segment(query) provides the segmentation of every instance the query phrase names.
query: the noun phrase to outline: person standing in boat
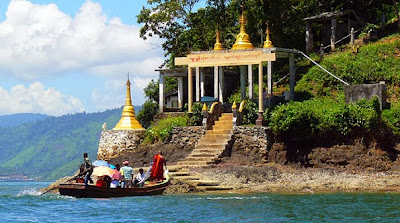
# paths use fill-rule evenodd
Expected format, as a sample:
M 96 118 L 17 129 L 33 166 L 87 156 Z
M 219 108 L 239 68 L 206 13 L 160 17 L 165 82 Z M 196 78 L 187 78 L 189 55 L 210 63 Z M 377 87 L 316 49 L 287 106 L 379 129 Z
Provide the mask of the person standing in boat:
M 133 170 L 132 167 L 129 167 L 129 161 L 124 161 L 123 163 L 124 165 L 121 169 L 120 167 L 120 172 L 123 177 L 123 181 L 121 183 L 121 187 L 124 188 L 130 188 L 132 185 Z
M 167 169 L 166 162 L 164 156 L 162 156 L 162 151 L 159 151 L 158 154 L 155 155 L 153 159 L 153 164 L 151 172 L 151 179 L 156 180 L 163 180 L 163 169 L 164 165 Z
M 82 164 L 83 168 L 84 181 L 85 185 L 87 186 L 89 181 L 92 185 L 94 183 L 92 179 L 91 178 L 92 173 L 94 168 L 89 158 L 87 153 L 84 153 L 83 155 L 84 159 L 84 163 Z

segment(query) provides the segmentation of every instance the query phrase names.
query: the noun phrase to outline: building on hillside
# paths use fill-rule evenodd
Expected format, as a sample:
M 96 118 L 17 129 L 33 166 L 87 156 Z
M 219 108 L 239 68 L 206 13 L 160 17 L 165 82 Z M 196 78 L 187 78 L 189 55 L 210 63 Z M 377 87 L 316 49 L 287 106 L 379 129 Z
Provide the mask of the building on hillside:
M 267 88 L 265 91 L 268 97 L 273 97 L 272 63 L 278 59 L 288 59 L 289 67 L 289 78 L 290 88 L 287 99 L 294 99 L 294 93 L 295 77 L 294 54 L 299 52 L 296 50 L 274 47 L 269 36 L 269 30 L 267 27 L 266 38 L 263 48 L 255 48 L 250 41 L 250 38 L 245 29 L 246 19 L 243 9 L 240 18 L 240 31 L 236 38 L 236 42 L 231 49 L 223 49 L 219 39 L 219 33 L 217 30 L 216 42 L 212 51 L 198 51 L 192 52 L 185 57 L 181 57 L 175 58 L 175 66 L 188 66 L 188 68 L 182 69 L 165 69 L 159 70 L 159 105 L 160 113 L 165 111 L 165 102 L 164 87 L 166 77 L 178 78 L 178 108 L 182 109 L 185 104 L 188 103 L 188 112 L 191 113 L 193 102 L 204 102 L 212 100 L 219 101 L 226 103 L 227 97 L 235 90 L 234 87 L 240 82 L 241 99 L 244 100 L 247 94 L 250 101 L 258 98 L 257 102 L 259 107 L 259 120 L 263 119 L 262 115 L 264 111 L 264 98 L 263 81 L 265 69 L 267 78 Z M 258 67 L 258 86 L 259 90 L 256 94 L 253 89 L 253 68 Z M 235 71 L 238 67 L 239 72 Z M 246 86 L 248 90 L 246 93 Z
M 347 41 L 343 40 L 345 43 L 349 43 L 350 39 L 350 35 L 353 28 L 353 35 L 356 30 L 362 27 L 366 23 L 352 10 L 344 10 L 346 11 L 330 12 L 325 12 L 315 16 L 308 17 L 303 19 L 306 23 L 306 31 L 305 35 L 306 45 L 306 52 L 314 52 L 314 43 L 318 42 L 324 49 L 330 47 L 332 51 L 338 43 L 342 38 L 347 39 Z M 322 30 L 319 32 L 318 41 L 314 41 L 314 32 L 317 27 Z M 322 25 L 322 29 L 318 26 Z

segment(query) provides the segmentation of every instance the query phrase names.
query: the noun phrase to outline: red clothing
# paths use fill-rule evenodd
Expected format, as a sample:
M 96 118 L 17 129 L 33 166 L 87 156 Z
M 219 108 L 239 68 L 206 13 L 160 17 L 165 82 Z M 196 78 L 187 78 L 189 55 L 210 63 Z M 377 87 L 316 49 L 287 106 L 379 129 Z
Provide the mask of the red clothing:
M 102 179 L 98 179 L 96 183 L 96 186 L 101 187 L 107 187 L 106 181 Z
M 163 178 L 163 166 L 165 163 L 165 158 L 162 156 L 158 154 L 154 156 L 153 160 L 153 164 L 151 172 L 151 178 L 157 180 L 162 180 Z

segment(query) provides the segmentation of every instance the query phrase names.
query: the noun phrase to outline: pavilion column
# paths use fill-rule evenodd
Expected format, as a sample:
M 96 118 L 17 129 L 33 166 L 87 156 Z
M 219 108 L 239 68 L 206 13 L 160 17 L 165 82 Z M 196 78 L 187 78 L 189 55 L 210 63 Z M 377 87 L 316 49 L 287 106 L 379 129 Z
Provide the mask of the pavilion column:
M 192 71 L 192 67 L 188 66 L 188 113 L 192 113 L 193 97 L 193 82 Z
M 200 71 L 200 97 L 204 97 L 205 95 L 205 88 L 204 86 L 205 82 L 204 84 L 205 80 L 204 71 L 202 68 Z
M 272 61 L 268 61 L 267 72 L 267 78 L 268 96 L 271 96 L 273 92 L 272 85 Z
M 159 112 L 162 113 L 163 113 L 164 101 L 164 89 L 165 79 L 164 75 L 160 74 L 159 79 L 160 80 L 159 83 Z
M 253 98 L 253 73 L 252 64 L 249 64 L 248 67 L 248 81 L 249 95 L 249 99 L 252 100 Z
M 261 126 L 262 126 L 264 122 L 263 115 L 263 79 L 263 67 L 262 60 L 259 64 L 259 76 L 258 74 L 259 89 L 258 95 L 259 101 L 259 105 L 258 118 L 256 121 L 256 125 Z
M 224 81 L 224 77 L 223 68 L 221 65 L 219 68 L 219 73 L 218 71 L 219 75 L 219 100 L 222 104 L 223 102 L 223 97 Z
M 197 102 L 200 101 L 200 68 L 198 67 L 195 68 L 196 82 L 196 100 Z
M 311 24 L 312 23 L 308 22 L 306 24 L 306 52 L 309 53 L 307 52 L 312 52 L 313 50 L 313 35 L 312 31 Z
M 337 24 L 336 19 L 331 19 L 331 36 L 330 40 L 331 44 L 331 50 L 334 50 L 335 49 L 336 33 L 336 28 Z
M 246 89 L 245 88 L 245 79 L 246 67 L 244 66 L 240 66 L 240 79 L 241 95 L 241 100 L 244 100 L 245 98 Z
M 214 98 L 216 99 L 220 98 L 217 96 L 219 95 L 218 88 L 218 66 L 214 66 Z
M 181 109 L 182 109 L 183 105 L 183 79 L 184 78 L 180 77 L 176 79 L 178 79 L 178 108 Z
M 290 100 L 294 100 L 294 96 L 295 78 L 295 74 L 296 70 L 294 60 L 294 56 L 295 55 L 291 54 L 289 56 L 289 74 L 290 74 L 289 78 L 290 96 Z

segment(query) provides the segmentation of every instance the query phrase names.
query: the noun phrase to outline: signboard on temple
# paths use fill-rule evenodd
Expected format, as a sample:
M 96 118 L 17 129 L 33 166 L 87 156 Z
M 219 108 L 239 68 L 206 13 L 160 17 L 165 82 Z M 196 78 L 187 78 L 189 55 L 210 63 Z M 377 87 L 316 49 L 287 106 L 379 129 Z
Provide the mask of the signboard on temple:
M 276 54 L 263 51 L 264 50 L 252 50 L 250 51 L 219 51 L 217 52 L 213 51 L 201 53 L 196 53 L 190 54 L 185 57 L 181 57 L 175 58 L 175 65 L 188 65 L 192 67 L 200 67 L 223 66 L 228 66 L 258 64 L 263 61 L 276 61 Z

